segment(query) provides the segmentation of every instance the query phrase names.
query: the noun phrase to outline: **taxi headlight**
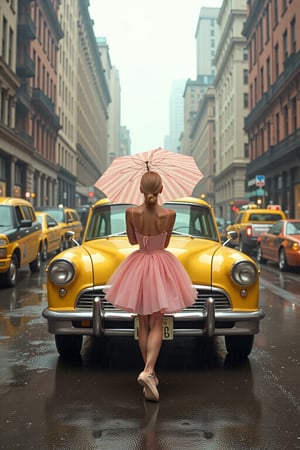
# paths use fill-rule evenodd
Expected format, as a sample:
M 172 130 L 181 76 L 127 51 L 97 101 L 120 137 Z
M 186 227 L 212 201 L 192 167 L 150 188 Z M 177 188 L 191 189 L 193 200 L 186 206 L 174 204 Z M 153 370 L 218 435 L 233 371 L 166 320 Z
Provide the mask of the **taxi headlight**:
M 69 283 L 73 280 L 75 275 L 75 271 L 74 267 L 72 263 L 66 260 L 57 260 L 51 263 L 50 264 L 48 270 L 48 275 L 52 283 L 60 285 L 68 284 Z
M 4 246 L 8 244 L 8 243 L 7 239 L 3 238 L 0 238 L 0 246 Z
M 235 264 L 234 265 L 231 272 L 231 277 L 234 282 L 242 286 L 251 285 L 255 283 L 258 277 L 258 271 L 257 266 L 253 263 L 249 261 L 240 261 Z

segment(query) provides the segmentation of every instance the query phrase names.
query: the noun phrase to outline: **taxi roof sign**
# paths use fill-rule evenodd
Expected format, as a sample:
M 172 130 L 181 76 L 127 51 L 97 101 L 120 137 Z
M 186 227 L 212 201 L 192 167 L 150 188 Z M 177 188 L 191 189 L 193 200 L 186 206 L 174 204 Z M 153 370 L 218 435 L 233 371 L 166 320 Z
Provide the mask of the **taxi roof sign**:
M 279 205 L 273 204 L 269 204 L 267 207 L 267 209 L 272 210 L 281 210 L 281 206 Z

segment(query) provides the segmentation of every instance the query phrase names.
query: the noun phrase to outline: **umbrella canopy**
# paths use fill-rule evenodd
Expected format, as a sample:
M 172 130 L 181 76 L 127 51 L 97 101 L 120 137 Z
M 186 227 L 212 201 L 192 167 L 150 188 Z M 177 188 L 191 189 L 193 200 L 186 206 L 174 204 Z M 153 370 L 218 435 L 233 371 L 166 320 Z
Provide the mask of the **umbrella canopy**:
M 160 148 L 141 153 L 115 158 L 107 169 L 94 185 L 106 195 L 113 204 L 117 202 L 124 203 L 142 204 L 143 200 L 143 196 L 140 191 L 140 181 L 143 174 L 149 170 L 159 173 L 162 179 L 163 186 L 163 190 L 159 197 L 161 203 L 185 196 L 191 195 L 194 188 L 203 176 L 192 156 L 180 154 Z

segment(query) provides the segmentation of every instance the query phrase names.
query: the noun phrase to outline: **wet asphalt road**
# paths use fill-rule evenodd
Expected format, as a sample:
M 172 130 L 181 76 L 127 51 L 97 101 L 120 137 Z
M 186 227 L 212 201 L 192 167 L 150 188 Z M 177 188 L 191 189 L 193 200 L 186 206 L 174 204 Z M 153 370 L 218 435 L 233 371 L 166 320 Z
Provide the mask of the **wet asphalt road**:
M 300 449 L 300 272 L 281 274 L 275 266 L 269 265 L 262 268 L 261 285 L 261 304 L 267 316 L 261 323 L 261 331 L 255 338 L 254 348 L 248 360 L 239 363 L 230 361 L 227 357 L 223 340 L 187 339 L 163 344 L 158 366 L 161 399 L 158 405 L 143 401 L 141 388 L 136 382 L 136 377 L 142 366 L 136 342 L 125 338 L 112 340 L 104 347 L 96 340 L 86 339 L 81 360 L 68 365 L 58 358 L 53 338 L 47 331 L 47 327 L 41 313 L 46 304 L 46 280 L 44 271 L 36 275 L 22 270 L 17 289 L 0 289 L 0 449 L 71 450 L 190 450 Z

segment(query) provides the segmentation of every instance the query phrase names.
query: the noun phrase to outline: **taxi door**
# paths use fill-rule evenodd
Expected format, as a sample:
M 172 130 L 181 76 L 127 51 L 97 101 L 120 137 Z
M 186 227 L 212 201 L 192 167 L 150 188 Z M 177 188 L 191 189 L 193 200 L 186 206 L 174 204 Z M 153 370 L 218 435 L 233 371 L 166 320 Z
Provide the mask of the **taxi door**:
M 30 207 L 22 205 L 23 206 L 18 206 L 19 212 L 17 212 L 18 217 L 22 217 L 23 220 L 27 220 L 31 221 L 31 226 L 27 227 L 21 227 L 20 231 L 22 234 L 22 240 L 21 249 L 23 264 L 26 264 L 34 260 L 37 256 L 40 243 L 41 225 L 35 220 L 35 216 L 33 211 Z

